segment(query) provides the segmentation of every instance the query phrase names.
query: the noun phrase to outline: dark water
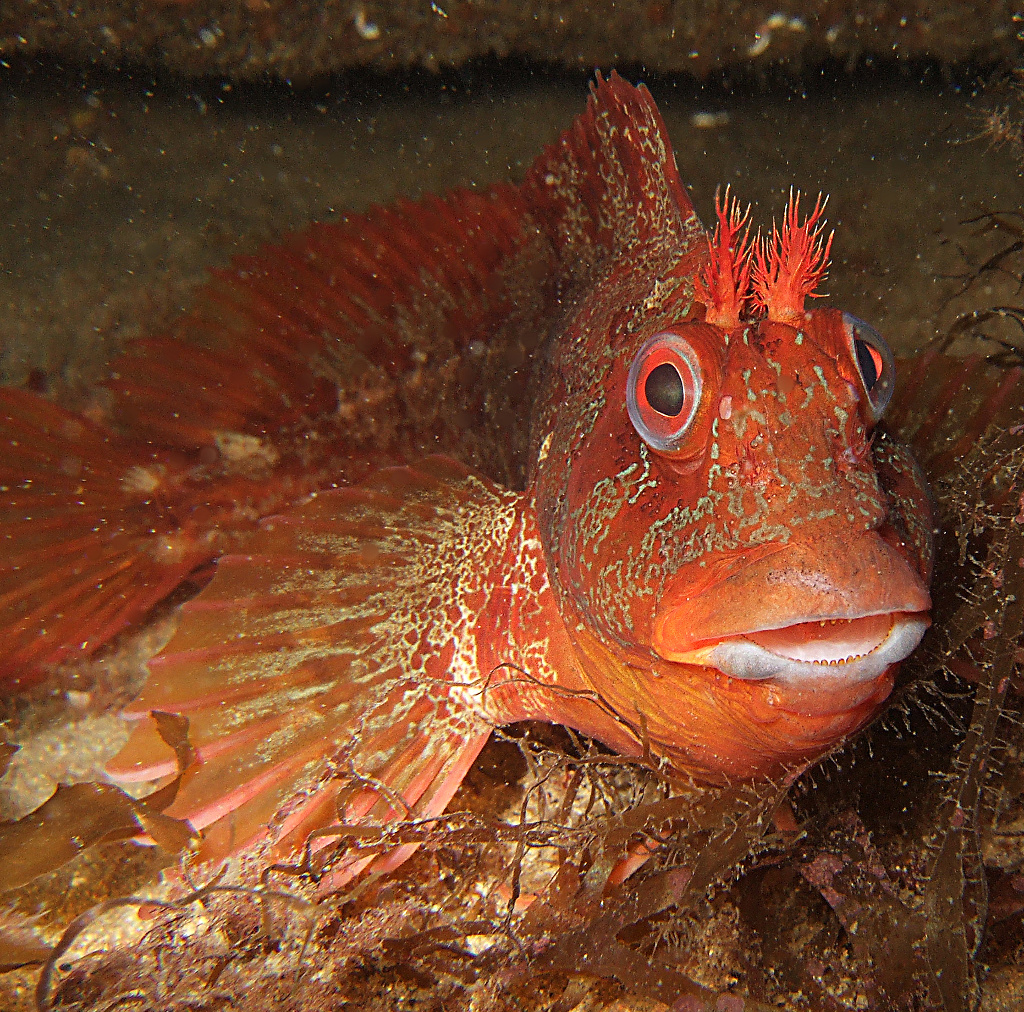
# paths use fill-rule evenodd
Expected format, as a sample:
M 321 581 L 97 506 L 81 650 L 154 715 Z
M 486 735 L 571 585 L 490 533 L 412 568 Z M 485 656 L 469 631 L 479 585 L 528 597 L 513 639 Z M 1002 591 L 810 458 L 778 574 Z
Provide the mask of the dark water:
M 206 269 L 304 224 L 396 197 L 518 178 L 535 155 L 584 107 L 586 77 L 558 77 L 527 69 L 412 79 L 401 86 L 353 78 L 311 93 L 152 79 L 147 74 L 101 75 L 32 64 L 4 71 L 0 161 L 2 228 L 0 235 L 0 378 L 17 383 L 34 367 L 72 386 L 88 380 L 123 341 L 177 312 Z M 837 229 L 829 296 L 883 331 L 897 349 L 915 346 L 934 334 L 948 288 L 936 277 L 952 268 L 939 241 L 978 211 L 1019 207 L 1022 184 L 1012 154 L 977 139 L 984 100 L 924 69 L 912 76 L 822 74 L 803 84 L 777 83 L 728 89 L 681 80 L 649 79 L 700 214 L 708 219 L 716 186 L 725 185 L 754 205 L 754 220 L 765 227 L 781 210 L 790 187 L 830 194 L 830 221 Z

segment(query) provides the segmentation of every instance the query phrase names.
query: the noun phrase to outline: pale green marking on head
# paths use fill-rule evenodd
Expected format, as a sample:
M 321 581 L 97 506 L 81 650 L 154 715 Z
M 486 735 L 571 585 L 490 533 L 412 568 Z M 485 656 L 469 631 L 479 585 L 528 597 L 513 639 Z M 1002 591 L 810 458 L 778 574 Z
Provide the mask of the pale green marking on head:
M 835 401 L 835 396 L 830 389 L 827 381 L 825 378 L 822 368 L 818 365 L 814 365 L 813 369 L 822 387 L 830 396 Z
M 710 452 L 710 456 L 712 460 L 717 460 L 719 457 L 719 446 L 717 442 L 713 442 L 711 448 Z
M 795 344 L 798 346 L 802 345 L 804 338 L 803 333 L 798 331 L 795 338 Z
M 651 474 L 651 467 L 650 454 L 646 445 L 641 440 L 640 447 L 640 454 L 644 472 L 637 479 L 635 491 L 632 496 L 627 497 L 627 503 L 631 505 L 635 503 L 647 489 L 657 488 L 658 481 Z

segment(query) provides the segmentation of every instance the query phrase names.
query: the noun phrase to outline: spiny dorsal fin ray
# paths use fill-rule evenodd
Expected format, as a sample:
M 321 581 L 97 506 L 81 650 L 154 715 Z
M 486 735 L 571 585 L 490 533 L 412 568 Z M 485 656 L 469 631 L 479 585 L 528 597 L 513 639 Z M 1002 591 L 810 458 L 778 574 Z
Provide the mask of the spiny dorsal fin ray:
M 598 74 L 584 114 L 532 165 L 524 185 L 537 208 L 537 216 L 559 248 L 563 261 L 570 262 L 575 258 L 592 261 L 653 239 L 684 245 L 704 234 L 681 181 L 665 125 L 650 93 L 642 84 L 634 88 L 613 71 L 607 81 Z
M 293 427 L 334 411 L 333 392 L 351 382 L 355 355 L 363 370 L 380 368 L 393 379 L 407 372 L 419 353 L 457 353 L 530 307 L 528 320 L 516 320 L 515 334 L 543 339 L 559 290 L 571 285 L 587 264 L 640 242 L 655 240 L 679 250 L 703 234 L 677 170 L 663 121 L 646 87 L 633 87 L 613 72 L 607 81 L 598 76 L 584 114 L 533 164 L 522 187 L 498 186 L 481 193 L 457 191 L 444 199 L 428 197 L 348 217 L 336 225 L 320 225 L 222 269 L 168 336 L 134 348 L 115 363 L 109 387 L 114 395 L 113 417 L 122 425 L 181 450 L 211 445 L 218 433 L 234 432 L 280 440 Z M 196 383 L 196 346 L 209 380 Z M 157 376 L 150 367 L 162 359 Z
M 432 396 L 433 416 L 423 419 L 424 399 L 416 400 L 423 364 L 456 373 L 469 345 L 478 358 L 492 344 L 513 340 L 502 328 L 523 307 L 531 307 L 532 325 L 518 328 L 516 339 L 529 342 L 528 354 L 546 336 L 543 321 L 552 264 L 548 243 L 529 222 L 527 203 L 519 190 L 503 184 L 481 193 L 457 191 L 443 199 L 431 196 L 347 217 L 338 224 L 319 225 L 213 273 L 213 281 L 198 293 L 194 308 L 177 322 L 168 336 L 136 344 L 111 366 L 112 419 L 121 427 L 166 446 L 194 453 L 215 445 L 224 432 L 266 439 L 280 458 L 301 452 L 317 466 L 319 448 L 326 454 L 350 411 L 348 398 L 357 393 L 380 400 L 377 412 L 363 410 L 367 417 L 389 416 L 374 432 L 378 448 L 395 430 L 416 430 L 426 441 L 442 432 L 437 402 L 442 394 L 452 409 L 480 410 L 483 384 L 448 382 Z M 311 430 L 326 438 L 309 440 Z

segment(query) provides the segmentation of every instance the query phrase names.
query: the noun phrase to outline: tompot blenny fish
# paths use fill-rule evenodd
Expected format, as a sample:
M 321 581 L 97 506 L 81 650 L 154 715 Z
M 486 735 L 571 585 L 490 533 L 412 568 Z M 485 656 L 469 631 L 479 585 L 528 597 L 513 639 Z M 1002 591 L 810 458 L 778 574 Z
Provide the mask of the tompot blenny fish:
M 595 82 L 586 113 L 532 165 L 523 183 L 394 205 L 313 228 L 218 272 L 171 334 L 138 342 L 116 361 L 90 408 L 79 417 L 20 389 L 2 391 L 2 667 L 9 686 L 53 660 L 97 649 L 197 572 L 216 567 L 205 589 L 182 606 L 178 627 L 128 714 L 135 731 L 108 769 L 115 780 L 165 782 L 181 763 L 161 737 L 153 712 L 185 715 L 194 758 L 167 812 L 203 831 L 202 855 L 290 852 L 320 825 L 440 814 L 496 725 L 530 718 L 566 724 L 627 755 L 645 755 L 707 780 L 773 776 L 811 761 L 868 723 L 888 698 L 897 664 L 915 648 L 929 623 L 932 520 L 924 480 L 910 455 L 878 427 L 894 387 L 894 359 L 876 330 L 838 309 L 806 306 L 828 267 L 820 201 L 802 218 L 797 196 L 769 238 L 754 241 L 737 203 L 724 195 L 713 236 L 696 219 L 651 95 L 616 76 Z M 482 473 L 504 432 L 510 456 L 524 440 L 523 488 L 512 490 Z M 395 867 L 404 850 L 376 864 Z

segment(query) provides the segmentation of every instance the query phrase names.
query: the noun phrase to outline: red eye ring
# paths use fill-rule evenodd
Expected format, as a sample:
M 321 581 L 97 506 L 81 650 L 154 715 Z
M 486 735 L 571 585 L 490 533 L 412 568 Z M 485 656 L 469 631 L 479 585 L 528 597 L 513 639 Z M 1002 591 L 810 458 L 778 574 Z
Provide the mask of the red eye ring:
M 674 332 L 662 332 L 648 339 L 638 351 L 630 367 L 626 387 L 627 412 L 638 434 L 651 449 L 663 453 L 672 453 L 678 450 L 693 424 L 701 398 L 703 386 L 703 372 L 698 355 L 690 343 Z

